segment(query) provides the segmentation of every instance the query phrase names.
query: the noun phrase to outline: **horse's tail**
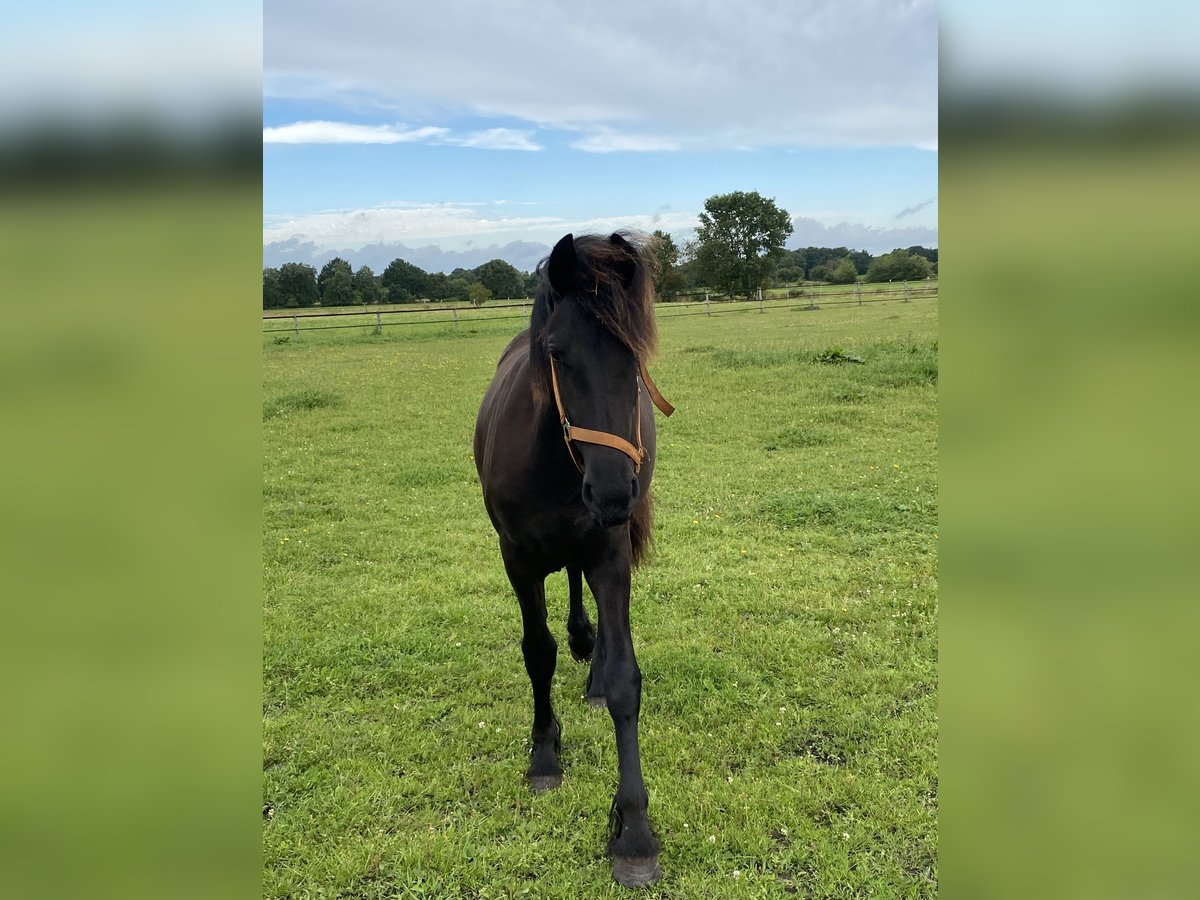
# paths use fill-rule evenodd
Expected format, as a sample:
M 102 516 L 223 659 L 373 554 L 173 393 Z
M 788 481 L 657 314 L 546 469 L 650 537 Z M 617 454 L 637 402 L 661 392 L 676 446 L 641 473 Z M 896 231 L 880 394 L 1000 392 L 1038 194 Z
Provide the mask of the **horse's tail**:
M 632 553 L 632 563 L 635 568 L 647 557 L 650 547 L 652 534 L 653 506 L 651 497 L 648 492 L 635 507 L 630 518 L 630 534 Z

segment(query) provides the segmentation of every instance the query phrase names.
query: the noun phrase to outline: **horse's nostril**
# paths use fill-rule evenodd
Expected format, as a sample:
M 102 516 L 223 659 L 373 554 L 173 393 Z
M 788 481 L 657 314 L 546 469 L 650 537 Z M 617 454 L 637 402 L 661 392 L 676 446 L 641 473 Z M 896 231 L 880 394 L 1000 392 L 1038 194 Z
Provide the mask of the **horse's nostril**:
M 582 495 L 585 502 L 592 502 L 593 498 L 593 493 L 591 484 L 585 481 L 582 491 Z
M 635 476 L 631 482 L 631 490 L 630 494 L 631 498 L 637 498 L 639 493 L 640 485 L 638 480 Z

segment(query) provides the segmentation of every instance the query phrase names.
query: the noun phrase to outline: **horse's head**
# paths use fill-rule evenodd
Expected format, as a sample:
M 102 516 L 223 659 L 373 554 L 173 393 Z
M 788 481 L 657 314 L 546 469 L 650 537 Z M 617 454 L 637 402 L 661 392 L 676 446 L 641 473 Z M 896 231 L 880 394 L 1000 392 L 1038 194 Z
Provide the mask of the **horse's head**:
M 531 353 L 543 396 L 551 403 L 556 380 L 561 409 L 574 427 L 609 434 L 640 448 L 638 364 L 654 347 L 655 337 L 651 282 L 641 250 L 618 233 L 607 237 L 566 235 L 555 247 L 542 267 L 542 287 L 533 311 Z M 586 507 L 604 528 L 626 524 L 640 496 L 635 453 L 580 439 L 571 443 L 572 452 L 583 471 L 582 498 Z

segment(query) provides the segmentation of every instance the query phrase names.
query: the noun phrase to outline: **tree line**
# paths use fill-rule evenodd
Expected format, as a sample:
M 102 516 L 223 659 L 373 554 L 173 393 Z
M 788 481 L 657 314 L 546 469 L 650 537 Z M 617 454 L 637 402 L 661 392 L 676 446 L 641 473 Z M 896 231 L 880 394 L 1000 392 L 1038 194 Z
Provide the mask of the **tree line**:
M 859 249 L 816 247 L 785 251 L 784 244 L 793 231 L 790 215 L 772 200 L 752 191 L 710 196 L 700 217 L 695 239 L 678 246 L 667 232 L 655 231 L 650 242 L 655 262 L 655 286 L 660 299 L 669 301 L 688 291 L 707 290 L 752 298 L 759 288 L 803 282 L 851 283 L 924 280 L 938 273 L 938 249 L 915 246 L 876 256 Z M 471 270 L 458 268 L 449 274 L 428 272 L 397 257 L 377 276 L 367 265 L 353 271 L 349 262 L 337 256 L 319 269 L 297 262 L 263 270 L 263 309 L 348 306 L 440 300 L 468 301 L 477 306 L 494 298 L 531 298 L 537 288 L 537 273 L 523 273 L 502 259 L 493 259 Z
M 536 286 L 536 275 L 523 273 L 504 260 L 493 259 L 473 269 L 457 268 L 448 275 L 440 272 L 430 273 L 397 257 L 378 276 L 365 264 L 355 271 L 348 261 L 336 256 L 318 271 L 314 266 L 301 263 L 288 263 L 263 269 L 263 309 L 351 306 L 441 300 L 469 301 L 477 306 L 493 298 L 531 297 Z

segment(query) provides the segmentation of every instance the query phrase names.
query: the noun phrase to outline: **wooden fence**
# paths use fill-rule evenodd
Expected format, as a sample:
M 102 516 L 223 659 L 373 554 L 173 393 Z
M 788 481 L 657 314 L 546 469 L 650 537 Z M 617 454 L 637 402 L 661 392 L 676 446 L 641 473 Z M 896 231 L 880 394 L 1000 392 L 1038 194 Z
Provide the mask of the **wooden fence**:
M 372 328 L 379 334 L 387 327 L 421 324 L 459 324 L 463 322 L 515 319 L 528 320 L 532 300 L 525 299 L 490 303 L 478 308 L 465 303 L 443 304 L 407 304 L 397 307 L 359 307 L 330 310 L 315 308 L 296 310 L 263 310 L 264 334 L 345 328 Z M 831 307 L 897 302 L 904 303 L 938 297 L 938 281 L 821 286 L 809 285 L 772 291 L 775 296 L 763 296 L 762 290 L 756 299 L 729 299 L 723 296 L 692 294 L 686 299 L 659 302 L 655 307 L 659 321 L 686 315 L 718 316 L 738 312 L 766 313 L 774 310 L 799 308 L 814 310 Z M 336 322 L 341 317 L 357 317 L 356 321 Z M 322 324 L 299 324 L 318 319 Z

